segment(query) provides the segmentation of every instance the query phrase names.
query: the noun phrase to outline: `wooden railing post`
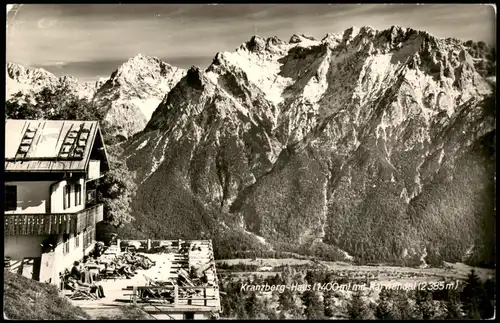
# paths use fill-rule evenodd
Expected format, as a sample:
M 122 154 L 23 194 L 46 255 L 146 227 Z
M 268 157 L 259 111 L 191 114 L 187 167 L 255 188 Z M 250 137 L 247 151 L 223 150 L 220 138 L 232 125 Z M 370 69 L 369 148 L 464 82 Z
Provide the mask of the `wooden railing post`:
M 133 296 L 132 294 L 133 300 L 133 305 L 136 306 L 137 304 L 137 286 L 134 285 L 133 288 Z
M 204 306 L 207 306 L 207 288 L 205 287 L 204 286 L 203 290 Z
M 174 305 L 175 307 L 178 303 L 178 289 L 179 289 L 178 285 L 174 285 Z

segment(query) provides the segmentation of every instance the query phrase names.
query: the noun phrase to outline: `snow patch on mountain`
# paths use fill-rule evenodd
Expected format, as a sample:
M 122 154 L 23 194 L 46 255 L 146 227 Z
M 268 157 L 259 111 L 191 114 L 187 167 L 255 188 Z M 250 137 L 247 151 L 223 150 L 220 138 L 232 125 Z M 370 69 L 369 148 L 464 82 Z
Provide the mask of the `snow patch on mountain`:
M 130 103 L 138 107 L 143 114 L 146 119 L 146 121 L 149 121 L 153 113 L 161 102 L 163 100 L 155 97 L 147 99 L 142 99 L 136 98 L 130 99 Z
M 266 95 L 266 99 L 276 105 L 282 102 L 283 100 L 282 94 L 285 88 L 293 83 L 292 79 L 279 75 L 282 64 L 277 61 L 281 56 L 265 52 L 256 54 L 249 51 L 245 48 L 241 48 L 234 52 L 226 52 L 222 54 L 223 58 L 230 64 L 241 68 L 246 74 L 249 80 L 250 81 L 258 85 L 261 90 L 263 90 Z M 286 48 L 290 48 L 293 46 L 283 46 Z
M 147 139 L 141 143 L 136 149 L 136 150 L 140 150 L 146 146 L 149 140 Z

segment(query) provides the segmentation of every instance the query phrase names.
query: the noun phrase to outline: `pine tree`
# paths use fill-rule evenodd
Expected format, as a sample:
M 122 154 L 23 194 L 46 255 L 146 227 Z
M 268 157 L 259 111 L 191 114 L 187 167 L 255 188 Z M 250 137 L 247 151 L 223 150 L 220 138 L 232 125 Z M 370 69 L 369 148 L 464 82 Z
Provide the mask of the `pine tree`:
M 357 291 L 352 294 L 352 295 L 351 299 L 347 306 L 347 312 L 350 319 L 361 320 L 368 319 L 369 317 L 369 310 L 367 306 L 363 300 L 361 291 Z
M 495 282 L 489 278 L 483 285 L 483 289 L 482 298 L 479 307 L 481 318 L 486 319 L 490 319 L 494 317 L 495 311 L 494 305 L 495 299 Z
M 390 292 L 386 289 L 381 289 L 379 297 L 379 301 L 375 310 L 375 314 L 376 318 L 383 320 L 391 320 L 395 318 L 393 318 L 391 306 L 389 301 L 390 297 Z
M 485 294 L 485 291 L 481 282 L 479 278 L 474 269 L 472 269 L 468 276 L 466 280 L 466 284 L 463 290 L 461 295 L 462 301 L 464 305 L 464 311 L 467 319 L 481 319 L 480 306 L 483 298 Z
M 268 298 L 264 298 L 262 302 L 261 303 L 262 312 L 258 318 L 261 319 L 267 319 L 274 320 L 278 318 L 278 316 L 275 309 L 273 308 L 272 308 L 270 300 Z
M 327 317 L 333 317 L 334 315 L 334 308 L 333 291 L 329 290 L 325 290 L 323 294 L 324 311 L 324 315 Z
M 292 292 L 288 289 L 288 288 L 283 291 L 284 292 L 279 294 L 279 309 L 282 311 L 289 311 L 295 306 Z
M 248 297 L 246 298 L 245 309 L 248 316 L 248 317 L 253 319 L 257 318 L 258 314 L 260 313 L 259 302 L 256 293 L 252 291 Z
M 393 313 L 395 319 L 402 320 L 409 320 L 415 318 L 414 311 L 409 301 L 410 293 L 403 290 L 399 290 L 394 294 Z
M 235 302 L 234 312 L 236 316 L 236 318 L 240 319 L 244 319 L 248 318 L 248 316 L 246 310 L 246 302 L 247 304 L 245 297 L 242 295 L 240 294 L 236 297 Z
M 324 306 L 317 292 L 313 291 L 304 291 L 302 298 L 303 303 L 306 307 L 305 311 L 304 313 L 307 319 L 324 319 Z
M 455 299 L 450 299 L 446 301 L 445 302 L 445 314 L 444 318 L 447 319 L 462 319 L 463 317 L 462 306 L 458 298 L 453 298 Z
M 435 314 L 435 311 L 433 302 L 432 297 L 432 293 L 426 290 L 418 290 L 416 293 L 415 297 L 417 308 L 417 310 L 420 315 L 424 320 L 428 320 L 433 318 Z

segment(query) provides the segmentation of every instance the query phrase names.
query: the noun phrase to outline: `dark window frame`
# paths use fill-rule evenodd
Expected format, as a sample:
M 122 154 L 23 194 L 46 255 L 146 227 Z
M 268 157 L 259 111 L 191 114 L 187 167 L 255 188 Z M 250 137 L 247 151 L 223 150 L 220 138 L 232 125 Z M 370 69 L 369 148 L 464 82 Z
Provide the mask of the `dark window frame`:
M 17 185 L 5 185 L 4 202 L 4 211 L 15 211 L 17 208 Z
M 65 255 L 69 254 L 70 250 L 70 235 L 68 234 L 63 234 L 63 254 Z
M 80 184 L 76 184 L 75 187 L 74 191 L 75 195 L 75 206 L 80 206 L 82 203 L 82 185 Z
M 64 204 L 63 206 L 65 210 L 70 208 L 71 206 L 71 184 L 66 184 L 64 187 L 63 193 L 64 197 Z
M 70 208 L 71 206 L 71 184 L 67 184 L 66 186 L 65 184 L 63 191 L 64 199 L 64 203 L 63 208 L 66 209 Z

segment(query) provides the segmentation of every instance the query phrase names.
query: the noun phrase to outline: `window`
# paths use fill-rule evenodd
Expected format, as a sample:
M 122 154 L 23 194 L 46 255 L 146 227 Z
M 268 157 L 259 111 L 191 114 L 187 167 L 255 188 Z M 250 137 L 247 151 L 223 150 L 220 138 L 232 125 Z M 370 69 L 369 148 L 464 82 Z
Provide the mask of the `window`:
M 69 245 L 69 234 L 63 234 L 63 254 L 68 254 L 70 250 Z
M 83 234 L 83 247 L 84 249 L 87 248 L 88 244 L 87 246 L 88 240 L 88 233 L 86 229 L 84 229 Z
M 77 206 L 81 205 L 82 201 L 82 188 L 80 184 L 76 184 L 75 187 L 75 206 Z
M 92 244 L 92 243 L 95 239 L 95 230 L 93 227 L 91 230 L 90 228 L 89 237 L 89 245 Z
M 17 206 L 17 186 L 13 185 L 7 185 L 5 186 L 5 190 L 4 201 L 5 199 L 4 207 L 4 211 L 9 211 L 16 210 Z
M 75 236 L 75 248 L 78 248 L 80 243 L 80 235 L 78 232 Z
M 66 185 L 64 188 L 64 209 L 70 208 L 70 199 L 71 185 Z
M 84 229 L 83 238 L 83 248 L 85 249 L 89 247 L 94 239 L 95 230 L 92 228 L 88 228 L 90 229 Z
M 94 189 L 90 190 L 87 190 L 87 194 L 86 203 L 89 204 L 94 204 L 96 201 L 96 190 Z

